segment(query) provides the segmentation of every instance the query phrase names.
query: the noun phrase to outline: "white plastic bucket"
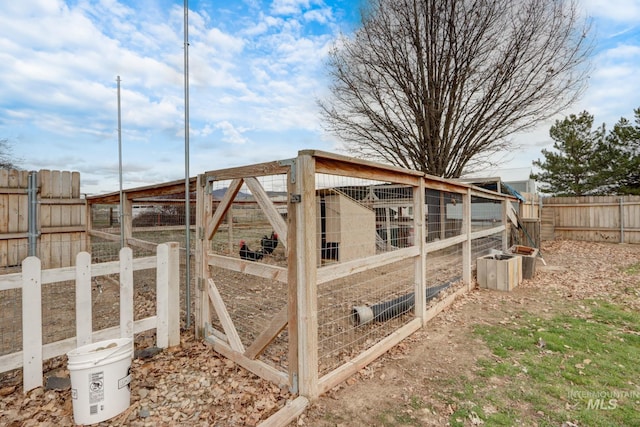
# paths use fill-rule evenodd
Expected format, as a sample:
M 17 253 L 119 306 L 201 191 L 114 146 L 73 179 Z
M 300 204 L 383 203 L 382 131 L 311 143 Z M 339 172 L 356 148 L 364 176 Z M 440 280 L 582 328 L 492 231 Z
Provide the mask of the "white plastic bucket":
M 113 417 L 119 414 L 130 406 L 130 369 L 133 352 L 133 341 L 129 337 L 98 342 L 79 347 L 67 353 L 71 384 L 74 420 L 76 424 L 89 424 L 98 423 Z

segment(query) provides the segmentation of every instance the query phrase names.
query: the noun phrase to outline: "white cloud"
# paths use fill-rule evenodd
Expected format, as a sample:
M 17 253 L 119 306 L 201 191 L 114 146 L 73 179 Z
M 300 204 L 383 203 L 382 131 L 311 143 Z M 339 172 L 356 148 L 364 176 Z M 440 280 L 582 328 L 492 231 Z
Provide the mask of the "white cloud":
M 271 10 L 273 14 L 280 15 L 287 15 L 300 14 L 303 9 L 309 8 L 310 4 L 310 0 L 274 0 L 271 6 Z
M 214 128 L 221 129 L 223 136 L 222 140 L 229 143 L 234 144 L 245 144 L 249 140 L 241 134 L 249 130 L 248 128 L 238 128 L 233 125 L 227 121 L 223 121 L 216 124 Z
M 325 8 L 311 10 L 304 13 L 304 17 L 305 21 L 310 22 L 316 22 L 324 24 L 334 21 L 332 10 L 327 7 L 323 7 Z
M 636 0 L 582 0 L 581 3 L 589 15 L 598 18 L 605 18 L 605 19 L 621 23 L 636 22 L 640 21 L 640 3 Z

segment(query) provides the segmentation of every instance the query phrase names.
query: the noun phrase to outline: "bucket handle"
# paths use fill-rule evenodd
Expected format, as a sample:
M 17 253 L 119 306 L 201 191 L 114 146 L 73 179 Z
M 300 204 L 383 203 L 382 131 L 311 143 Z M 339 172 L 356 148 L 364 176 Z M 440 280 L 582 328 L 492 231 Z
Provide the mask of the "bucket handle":
M 101 362 L 110 357 L 114 354 L 121 350 L 120 348 L 116 347 L 115 346 L 115 350 L 111 352 L 107 355 L 101 358 L 94 361 L 93 364 L 96 365 Z

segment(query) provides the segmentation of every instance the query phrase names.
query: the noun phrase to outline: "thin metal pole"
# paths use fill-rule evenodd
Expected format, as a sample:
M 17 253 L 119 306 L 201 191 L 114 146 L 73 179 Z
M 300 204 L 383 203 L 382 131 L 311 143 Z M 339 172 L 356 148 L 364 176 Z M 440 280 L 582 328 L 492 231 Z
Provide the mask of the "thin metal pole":
M 125 239 L 124 232 L 124 197 L 122 179 L 122 145 L 121 122 L 121 107 L 120 82 L 121 84 L 120 76 L 117 76 L 117 99 L 118 121 L 118 142 L 119 164 L 119 195 L 120 201 L 119 212 L 120 234 L 120 244 L 121 250 L 124 246 Z
M 185 290 L 186 320 L 186 327 L 189 328 L 191 324 L 191 306 L 190 283 L 190 268 L 191 250 L 190 227 L 190 184 L 189 161 L 189 73 L 188 50 L 189 46 L 188 37 L 188 0 L 184 0 L 184 85 L 185 119 L 185 213 L 185 233 L 186 255 L 185 278 L 186 286 Z

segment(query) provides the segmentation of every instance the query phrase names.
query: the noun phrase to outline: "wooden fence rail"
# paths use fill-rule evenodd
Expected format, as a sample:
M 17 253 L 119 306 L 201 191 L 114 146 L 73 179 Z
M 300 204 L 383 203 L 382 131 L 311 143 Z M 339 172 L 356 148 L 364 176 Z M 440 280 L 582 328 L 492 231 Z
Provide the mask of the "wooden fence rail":
M 44 270 L 38 257 L 27 257 L 22 264 L 22 272 L 0 276 L 0 290 L 22 289 L 22 326 L 23 340 L 22 351 L 0 356 L 0 373 L 23 367 L 23 388 L 24 392 L 43 385 L 43 360 L 63 355 L 78 346 L 116 337 L 133 337 L 134 333 L 156 329 L 157 346 L 161 348 L 178 345 L 180 341 L 179 317 L 179 248 L 177 243 L 172 242 L 158 245 L 156 256 L 133 259 L 132 250 L 126 247 L 121 249 L 119 261 L 91 265 L 90 253 L 82 252 L 76 256 L 76 266 Z M 76 288 L 76 336 L 71 338 L 43 345 L 42 322 L 42 285 L 75 280 Z M 118 326 L 97 331 L 92 331 L 91 278 L 110 274 L 120 274 L 120 322 Z M 156 315 L 134 321 L 133 298 L 133 271 L 156 268 Z
M 543 199 L 542 226 L 543 239 L 567 239 L 600 242 L 640 243 L 640 196 L 587 196 L 585 197 L 556 197 Z

